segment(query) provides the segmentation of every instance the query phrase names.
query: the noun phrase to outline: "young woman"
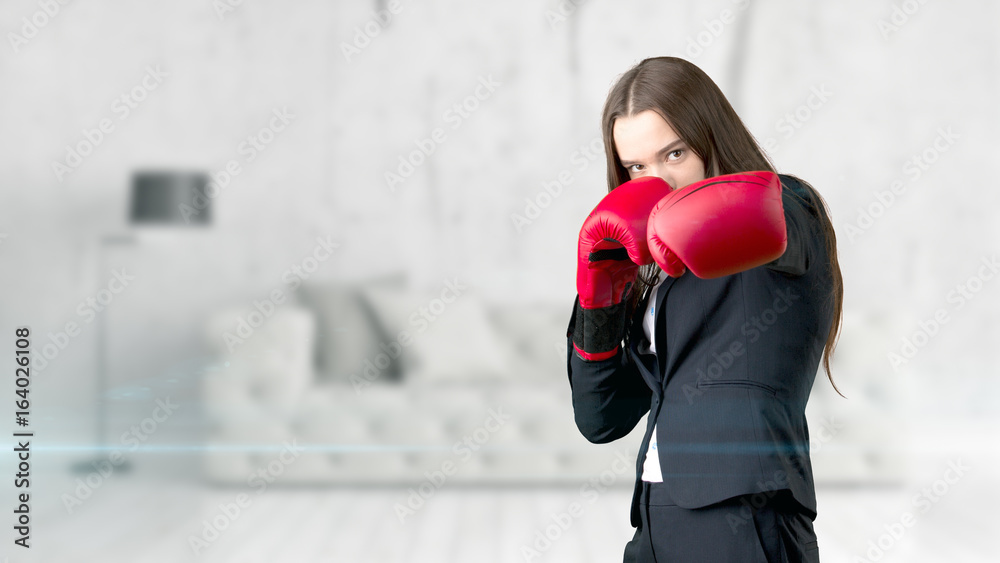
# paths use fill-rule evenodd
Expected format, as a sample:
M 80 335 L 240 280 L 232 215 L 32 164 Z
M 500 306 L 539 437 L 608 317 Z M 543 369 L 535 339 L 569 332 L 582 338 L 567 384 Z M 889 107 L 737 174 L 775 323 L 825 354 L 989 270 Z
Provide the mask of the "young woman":
M 829 363 L 840 327 L 843 291 L 834 232 L 824 200 L 809 184 L 793 176 L 779 175 L 714 82 L 695 65 L 676 57 L 646 58 L 619 78 L 606 100 L 601 123 L 607 158 L 609 192 L 581 228 L 576 298 L 567 333 L 569 352 L 567 363 L 576 423 L 582 434 L 593 443 L 606 443 L 628 435 L 644 416 L 648 419 L 636 467 L 636 480 L 630 516 L 635 535 L 625 548 L 625 562 L 786 562 L 819 560 L 813 521 L 817 515 L 805 407 L 821 360 L 832 385 Z

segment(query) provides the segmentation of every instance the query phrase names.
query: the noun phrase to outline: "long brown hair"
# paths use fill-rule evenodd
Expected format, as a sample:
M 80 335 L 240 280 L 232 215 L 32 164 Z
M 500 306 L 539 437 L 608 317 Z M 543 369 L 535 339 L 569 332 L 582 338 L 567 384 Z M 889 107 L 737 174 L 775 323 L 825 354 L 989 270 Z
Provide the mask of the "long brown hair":
M 630 178 L 615 149 L 613 131 L 615 120 L 620 117 L 630 117 L 648 109 L 657 112 L 704 162 L 708 177 L 747 171 L 766 170 L 777 173 L 773 164 L 746 127 L 717 85 L 696 65 L 677 57 L 656 57 L 643 60 L 623 74 L 610 90 L 603 109 L 601 126 L 607 162 L 607 178 L 609 192 Z M 837 254 L 836 236 L 826 202 L 812 186 L 797 177 L 818 205 L 832 279 L 832 290 L 827 304 L 833 306 L 833 316 L 826 341 L 822 364 L 835 391 L 840 392 L 833 380 L 829 362 L 838 338 L 842 319 L 843 285 Z M 656 280 L 659 267 L 655 263 L 641 267 L 627 302 L 628 318 L 647 297 Z

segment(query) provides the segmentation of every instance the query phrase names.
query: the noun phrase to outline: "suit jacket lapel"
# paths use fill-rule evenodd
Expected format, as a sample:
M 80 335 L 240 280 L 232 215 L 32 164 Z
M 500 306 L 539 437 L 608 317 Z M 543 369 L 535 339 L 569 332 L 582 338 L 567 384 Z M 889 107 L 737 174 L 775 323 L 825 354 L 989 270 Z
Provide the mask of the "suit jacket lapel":
M 666 383 L 665 367 L 667 353 L 666 334 L 666 315 L 664 311 L 667 293 L 677 279 L 673 277 L 668 277 L 660 286 L 655 297 L 654 314 L 655 318 L 654 329 L 654 333 L 658 372 L 655 374 L 663 387 Z

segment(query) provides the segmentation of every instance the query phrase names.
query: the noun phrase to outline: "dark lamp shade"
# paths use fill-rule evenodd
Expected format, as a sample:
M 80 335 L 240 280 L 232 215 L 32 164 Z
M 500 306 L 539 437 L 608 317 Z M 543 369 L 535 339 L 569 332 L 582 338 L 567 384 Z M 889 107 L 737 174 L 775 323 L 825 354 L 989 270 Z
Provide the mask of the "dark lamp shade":
M 137 171 L 133 173 L 130 198 L 130 208 L 129 221 L 134 224 L 207 225 L 211 222 L 211 200 L 206 195 L 208 180 L 207 174 L 194 172 Z

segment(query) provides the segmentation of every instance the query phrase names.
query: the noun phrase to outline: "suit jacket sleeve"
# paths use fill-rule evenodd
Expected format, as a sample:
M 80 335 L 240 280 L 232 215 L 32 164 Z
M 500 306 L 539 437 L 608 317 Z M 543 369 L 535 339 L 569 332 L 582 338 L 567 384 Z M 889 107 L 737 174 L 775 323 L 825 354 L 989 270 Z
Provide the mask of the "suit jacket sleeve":
M 599 361 L 587 361 L 575 353 L 572 338 L 579 302 L 577 297 L 567 332 L 568 357 L 567 365 L 576 425 L 582 434 L 592 443 L 607 443 L 628 435 L 650 408 L 652 392 L 639 373 L 637 367 L 623 347 L 619 347 L 618 353 L 610 359 Z
M 782 203 L 784 212 L 787 235 L 787 243 L 785 252 L 780 257 L 764 265 L 769 269 L 793 276 L 801 276 L 808 270 L 812 258 L 810 250 L 810 237 L 814 236 L 813 224 L 816 220 L 814 208 L 815 203 L 804 188 L 796 181 L 786 176 L 782 176 Z

